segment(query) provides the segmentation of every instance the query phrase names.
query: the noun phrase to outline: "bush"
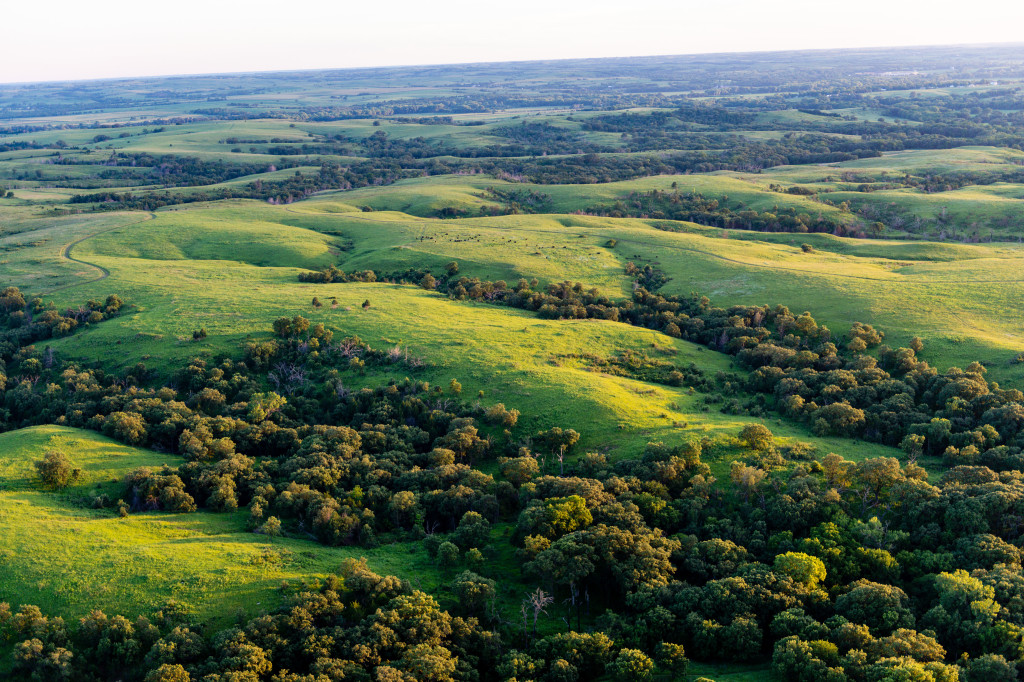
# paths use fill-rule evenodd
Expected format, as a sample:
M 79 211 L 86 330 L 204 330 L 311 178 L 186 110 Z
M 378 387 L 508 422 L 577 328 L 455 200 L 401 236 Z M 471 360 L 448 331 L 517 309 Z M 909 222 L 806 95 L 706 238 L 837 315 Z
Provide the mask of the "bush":
M 613 680 L 617 682 L 635 682 L 651 679 L 654 667 L 653 663 L 647 655 L 636 649 L 621 649 L 615 659 L 607 667 L 607 671 Z
M 35 462 L 35 466 L 42 482 L 46 487 L 61 489 L 78 480 L 81 476 L 81 469 L 75 468 L 66 454 L 56 450 L 50 450 L 45 453 L 42 460 Z

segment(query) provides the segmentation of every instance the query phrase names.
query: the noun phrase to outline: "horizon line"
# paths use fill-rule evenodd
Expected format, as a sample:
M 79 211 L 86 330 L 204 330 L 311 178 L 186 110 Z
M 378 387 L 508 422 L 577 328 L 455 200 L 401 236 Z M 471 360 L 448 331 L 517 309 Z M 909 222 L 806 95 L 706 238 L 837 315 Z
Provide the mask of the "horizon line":
M 989 43 L 931 43 L 892 45 L 867 45 L 855 47 L 783 49 L 770 49 L 739 51 L 721 51 L 603 56 L 594 56 L 499 60 L 495 61 L 433 62 L 410 64 L 386 64 L 363 66 L 335 66 L 292 68 L 245 71 L 223 71 L 180 73 L 164 73 L 128 76 L 103 76 L 92 78 L 82 78 L 18 81 L 0 81 L 0 87 L 13 86 L 29 86 L 66 83 L 87 83 L 113 81 L 190 78 L 207 76 L 212 77 L 320 72 L 363 71 L 378 69 L 401 69 L 435 67 L 540 63 L 551 62 L 602 61 L 712 56 L 770 54 L 846 52 L 947 48 L 991 48 L 1015 46 L 1024 46 L 1024 41 L 1006 41 Z

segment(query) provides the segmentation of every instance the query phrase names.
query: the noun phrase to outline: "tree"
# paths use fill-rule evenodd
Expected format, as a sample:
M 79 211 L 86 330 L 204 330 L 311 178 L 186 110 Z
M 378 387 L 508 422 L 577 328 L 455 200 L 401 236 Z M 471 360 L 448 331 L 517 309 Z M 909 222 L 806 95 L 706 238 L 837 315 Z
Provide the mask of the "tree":
M 826 405 L 813 412 L 812 419 L 815 425 L 815 431 L 820 435 L 834 434 L 851 437 L 856 435 L 864 425 L 866 420 L 864 410 L 851 406 L 846 400 Z
M 274 538 L 280 535 L 282 525 L 279 519 L 274 516 L 270 516 L 262 526 L 261 531 L 269 537 Z
M 1018 679 L 1017 669 L 1001 655 L 995 654 L 986 654 L 968 661 L 964 669 L 963 682 L 1012 682 Z
M 617 656 L 607 667 L 607 671 L 615 682 L 641 682 L 652 678 L 654 664 L 648 656 L 641 651 L 634 649 L 624 649 L 620 650 Z
M 435 289 L 437 284 L 437 280 L 428 272 L 421 279 L 419 285 L 424 289 L 429 291 Z
M 26 301 L 21 291 L 16 287 L 5 287 L 0 293 L 0 307 L 9 312 L 23 309 L 26 305 Z
M 563 429 L 559 427 L 554 427 L 546 431 L 538 432 L 537 438 L 548 445 L 552 453 L 560 452 L 569 452 L 576 444 L 580 438 L 580 434 L 572 429 Z
M 398 666 L 418 682 L 450 682 L 456 670 L 457 659 L 452 655 L 451 651 L 443 646 L 424 643 L 416 645 L 405 651 Z
M 915 622 L 908 595 L 900 588 L 859 579 L 851 590 L 837 598 L 835 604 L 836 612 L 854 623 L 867 625 L 875 636 L 885 636 L 900 628 L 912 628 Z
M 528 594 L 522 605 L 522 611 L 524 618 L 524 630 L 527 608 L 532 612 L 533 622 L 533 633 L 536 637 L 539 614 L 543 613 L 546 614 L 546 608 L 553 603 L 554 600 L 552 596 L 538 587 L 534 592 Z
M 179 664 L 162 664 L 157 668 L 149 672 L 145 678 L 145 682 L 191 682 L 191 677 L 184 667 Z
M 668 642 L 661 642 L 657 648 L 656 657 L 658 662 L 661 667 L 668 671 L 672 680 L 680 680 L 684 678 L 688 664 L 688 660 L 685 655 L 684 647 L 680 644 Z
M 459 556 L 459 548 L 452 542 L 445 541 L 441 543 L 438 549 L 438 562 L 441 569 L 447 571 L 454 567 L 458 560 Z
M 557 535 L 566 534 L 590 525 L 593 521 L 593 517 L 584 499 L 576 494 L 565 498 L 551 498 L 545 501 L 548 514 L 548 522 Z
M 527 454 L 523 456 L 512 458 L 500 458 L 498 461 L 501 468 L 501 471 L 505 478 L 515 486 L 519 487 L 528 482 L 539 473 L 540 468 L 536 458 Z
M 66 454 L 57 450 L 50 450 L 45 453 L 42 460 L 35 462 L 35 467 L 44 486 L 56 489 L 62 489 L 81 478 L 81 469 L 75 468 Z
M 365 310 L 372 306 L 370 302 L 367 298 L 362 304 L 362 306 L 361 307 Z
M 809 642 L 804 641 L 795 636 L 789 636 L 776 643 L 772 658 L 772 669 L 778 678 L 798 682 L 845 682 L 848 677 L 844 674 L 836 645 L 830 642 L 818 640 Z
M 461 607 L 466 613 L 475 614 L 482 613 L 487 603 L 496 596 L 495 582 L 470 571 L 464 571 L 457 576 L 451 585 L 452 592 L 457 598 Z
M 266 393 L 256 393 L 249 399 L 247 416 L 249 421 L 253 423 L 261 423 L 273 414 L 283 408 L 288 401 L 283 397 L 274 392 L 268 392 Z
M 819 558 L 800 552 L 787 552 L 776 557 L 774 563 L 775 570 L 788 576 L 812 589 L 816 588 L 826 577 L 826 570 L 824 564 Z
M 766 478 L 767 473 L 762 469 L 744 464 L 743 462 L 733 461 L 730 466 L 730 478 L 733 484 L 742 492 L 744 500 L 749 500 L 750 496 Z
M 463 515 L 453 536 L 454 543 L 464 550 L 475 547 L 483 547 L 488 543 L 491 524 L 477 512 L 471 511 Z
M 127 412 L 119 411 L 109 414 L 103 424 L 104 433 L 118 440 L 132 445 L 143 443 L 147 437 L 147 424 L 142 415 L 136 412 Z
M 751 448 L 760 451 L 765 451 L 770 449 L 773 445 L 774 441 L 774 437 L 771 431 L 762 424 L 751 423 L 745 426 L 741 431 L 739 436 L 740 440 L 744 442 Z
M 536 659 L 516 649 L 512 649 L 502 657 L 500 663 L 496 666 L 496 671 L 502 680 L 527 680 L 539 678 L 543 672 L 544 661 Z
M 399 491 L 392 496 L 388 504 L 388 508 L 392 523 L 398 528 L 409 529 L 415 524 L 419 507 L 416 494 L 410 491 Z
M 534 644 L 533 652 L 535 656 L 548 660 L 564 659 L 577 668 L 581 680 L 594 680 L 600 678 L 615 654 L 612 647 L 614 643 L 604 632 L 589 633 L 575 632 L 565 632 L 545 637 Z

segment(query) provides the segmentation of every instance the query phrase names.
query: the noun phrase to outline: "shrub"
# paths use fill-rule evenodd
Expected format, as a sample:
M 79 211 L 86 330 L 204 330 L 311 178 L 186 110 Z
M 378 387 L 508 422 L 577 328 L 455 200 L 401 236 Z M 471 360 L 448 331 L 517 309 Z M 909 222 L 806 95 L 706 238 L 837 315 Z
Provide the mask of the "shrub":
M 48 487 L 58 489 L 64 488 L 81 477 L 81 469 L 75 468 L 66 454 L 57 450 L 50 450 L 45 453 L 42 460 L 35 462 L 36 469 L 43 484 Z

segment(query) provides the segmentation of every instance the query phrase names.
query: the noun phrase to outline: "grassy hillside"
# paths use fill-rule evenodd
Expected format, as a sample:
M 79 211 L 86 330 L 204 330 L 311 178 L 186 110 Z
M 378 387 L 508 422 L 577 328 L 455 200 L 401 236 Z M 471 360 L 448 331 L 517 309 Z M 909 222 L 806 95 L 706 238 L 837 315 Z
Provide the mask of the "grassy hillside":
M 409 579 L 453 614 L 481 617 L 462 636 L 484 677 L 497 670 L 500 653 L 470 631 L 501 633 L 501 649 L 535 657 L 516 677 L 599 679 L 623 646 L 657 657 L 662 641 L 686 644 L 691 675 L 733 682 L 788 677 L 799 665 L 771 657 L 786 633 L 818 642 L 793 658 L 821 655 L 859 679 L 931 676 L 881 652 L 926 650 L 935 677 L 984 678 L 972 665 L 983 652 L 1017 657 L 1024 612 L 1004 571 L 1019 571 L 1021 499 L 1013 480 L 1024 438 L 1018 395 L 985 382 L 980 369 L 945 373 L 979 359 L 1002 387 L 1024 388 L 1022 203 L 1024 199 L 1024 127 L 1019 50 L 1002 47 L 743 56 L 460 66 L 0 86 L 0 290 L 0 307 L 0 424 L 0 479 L 0 602 L 32 603 L 73 623 L 93 609 L 135 617 L 177 603 L 206 634 L 280 605 L 290 586 L 337 572 L 344 560 L 365 556 L 372 570 Z M 299 675 L 331 669 L 334 677 L 387 677 L 382 660 L 416 679 L 450 679 L 419 672 L 423 627 L 402 641 L 343 642 L 394 596 L 362 598 L 330 582 L 334 611 L 273 620 L 284 645 L 256 643 Z M 405 272 L 442 274 L 454 260 L 461 275 L 533 289 L 568 280 L 616 300 L 621 308 L 528 312 L 474 292 L 460 302 L 448 277 L 437 289 L 389 281 Z M 122 498 L 128 471 L 173 466 L 202 508 L 195 513 L 118 512 L 93 500 Z M 632 295 L 641 280 L 661 295 L 707 295 L 714 306 L 777 305 L 812 314 L 843 350 L 834 358 L 816 324 L 768 311 L 706 311 Z M 983 622 L 938 574 L 960 567 L 997 587 Z M 574 626 L 606 632 L 616 643 L 589 662 L 542 637 Z M 43 489 L 32 464 L 52 448 L 66 452 L 83 476 L 64 491 Z M 845 349 L 852 323 L 874 324 L 892 347 L 923 339 L 919 358 L 885 355 L 872 335 Z M 885 623 L 841 598 L 863 579 L 886 589 Z M 221 637 L 188 670 L 193 679 L 241 665 Z M 377 273 L 373 282 L 301 283 L 298 276 L 328 267 Z M 273 324 L 296 315 L 371 347 L 330 345 L 323 330 Z M 285 537 L 251 533 L 245 505 L 258 517 L 272 508 Z M 854 654 L 824 624 L 839 614 L 860 628 Z M 709 381 L 673 388 L 667 369 L 693 366 Z M 582 434 L 561 471 L 558 438 L 556 425 Z M 757 396 L 742 363 L 759 354 L 775 367 L 757 373 Z M 155 450 L 128 446 L 66 423 L 85 424 Z M 649 373 L 608 362 L 624 355 L 645 358 Z M 957 630 L 934 617 L 939 603 L 958 611 Z M 431 640 L 429 659 L 446 664 L 449 641 Z M 72 632 L 75 666 L 96 665 Z M 258 356 L 239 363 L 251 342 L 272 340 Z M 878 355 L 889 375 L 873 370 L 861 353 Z M 458 600 L 460 588 L 482 597 L 472 608 Z M 11 672 L 9 651 L 0 651 L 0 678 Z M 529 633 L 529 592 L 540 624 Z M 601 319 L 607 312 L 651 328 Z M 479 571 L 453 587 L 455 573 Z
M 904 344 L 917 334 L 928 344 L 927 358 L 942 368 L 981 359 L 995 375 L 1016 381 L 1024 377 L 1020 367 L 1008 363 L 1024 345 L 1015 313 L 1021 306 L 1019 270 L 1024 250 L 1014 243 L 968 245 L 912 241 L 847 239 L 823 234 L 771 234 L 709 228 L 667 221 L 543 215 L 444 220 L 412 218 L 396 213 L 333 213 L 328 217 L 288 219 L 313 229 L 335 231 L 354 245 L 337 263 L 348 270 L 377 267 L 386 271 L 415 267 L 439 267 L 456 258 L 471 275 L 513 282 L 522 277 L 553 281 L 567 279 L 598 287 L 612 296 L 628 296 L 629 282 L 622 269 L 628 261 L 655 264 L 672 278 L 663 290 L 668 293 L 702 292 L 721 305 L 737 303 L 782 303 L 797 311 L 808 310 L 837 333 L 843 333 L 853 321 L 870 321 L 890 334 L 890 343 Z M 332 212 L 337 207 L 327 196 L 287 209 L 293 214 L 322 208 Z M 800 245 L 809 243 L 815 251 L 806 253 Z M 610 238 L 618 242 L 613 250 L 606 246 Z
M 397 544 L 377 553 L 357 548 L 329 548 L 310 541 L 286 538 L 272 539 L 246 531 L 243 511 L 234 514 L 192 513 L 188 514 L 134 513 L 123 519 L 109 509 L 91 509 L 87 501 L 102 492 L 116 498 L 122 493 L 121 478 L 134 468 L 179 464 L 179 457 L 123 445 L 92 432 L 57 426 L 41 426 L 0 435 L 0 559 L 6 579 L 0 582 L 0 602 L 37 604 L 46 612 L 77 618 L 95 608 L 131 616 L 151 613 L 173 599 L 201 623 L 225 624 L 240 610 L 252 614 L 275 607 L 281 597 L 277 589 L 283 581 L 301 581 L 336 572 L 344 558 L 366 556 L 377 570 L 416 576 L 435 585 L 438 579 L 421 547 Z M 58 493 L 40 488 L 32 464 L 50 449 L 62 450 L 83 473 L 81 481 Z

